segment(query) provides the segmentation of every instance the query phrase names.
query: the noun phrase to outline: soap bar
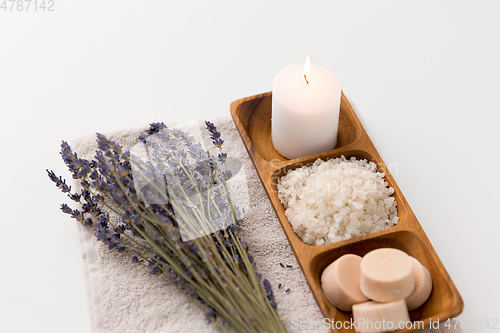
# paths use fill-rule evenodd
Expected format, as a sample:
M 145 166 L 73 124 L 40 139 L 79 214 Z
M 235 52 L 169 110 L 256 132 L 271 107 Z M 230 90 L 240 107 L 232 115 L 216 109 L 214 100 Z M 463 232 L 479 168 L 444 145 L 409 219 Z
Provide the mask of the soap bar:
M 380 303 L 371 301 L 353 305 L 353 318 L 356 323 L 356 332 L 365 333 L 373 333 L 394 331 L 405 327 L 406 324 L 410 319 L 405 300 L 401 299 L 401 300 L 385 303 Z
M 412 258 L 404 252 L 400 250 L 392 248 L 380 248 L 367 253 L 363 258 L 360 264 L 361 277 L 360 280 L 360 288 L 364 295 L 370 299 L 379 302 L 389 302 L 397 300 L 402 300 L 411 295 L 415 287 L 415 279 L 413 271 L 413 262 Z
M 321 278 L 322 288 L 325 295 L 330 302 L 338 309 L 344 311 L 351 311 L 353 304 L 367 301 L 369 299 L 361 292 L 360 285 L 360 263 L 362 259 L 361 257 L 353 254 L 347 254 L 332 262 L 323 272 Z
M 415 310 L 426 302 L 430 295 L 432 290 L 432 279 L 430 274 L 428 270 L 416 259 L 412 257 L 413 263 L 413 269 L 415 281 L 415 286 L 414 290 L 412 294 L 406 298 L 406 303 L 409 311 Z

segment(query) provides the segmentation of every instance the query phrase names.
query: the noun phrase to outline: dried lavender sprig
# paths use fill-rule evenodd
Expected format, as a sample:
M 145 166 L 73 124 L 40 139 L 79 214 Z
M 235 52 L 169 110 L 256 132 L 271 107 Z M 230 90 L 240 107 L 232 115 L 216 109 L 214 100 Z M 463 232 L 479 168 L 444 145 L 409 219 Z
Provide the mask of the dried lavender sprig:
M 111 152 L 106 151 L 106 154 L 97 155 L 98 162 L 92 163 L 93 161 L 89 164 L 99 165 L 99 169 L 104 175 L 104 179 L 107 181 L 113 181 L 113 175 L 110 175 L 110 170 L 116 170 L 113 172 L 115 178 L 120 179 L 117 173 L 121 174 L 124 170 L 118 171 L 121 167 L 123 170 L 123 165 L 120 165 L 119 159 L 117 157 L 121 151 L 117 145 L 108 141 L 103 137 L 99 137 L 99 144 L 100 148 L 106 150 L 111 149 Z M 131 200 L 133 204 L 136 198 L 124 198 L 123 192 L 121 195 L 113 184 L 102 183 L 96 182 L 102 192 L 109 194 L 111 198 L 111 203 L 124 205 L 125 200 Z M 150 231 L 151 226 L 146 223 L 148 221 L 137 221 L 137 225 L 133 227 L 139 226 L 137 232 L 142 231 L 145 222 L 147 227 Z M 75 171 L 76 175 L 74 178 L 81 178 L 83 173 L 78 173 L 79 169 L 80 168 L 72 166 L 68 166 Z M 79 159 L 75 156 L 66 159 L 69 163 L 73 163 Z M 126 185 L 130 185 L 130 180 L 124 178 L 122 184 L 126 189 Z M 109 158 L 109 163 L 103 163 L 105 158 Z M 158 266 L 154 266 L 153 271 L 159 271 Z M 94 175 L 93 180 L 100 179 Z M 235 253 L 233 248 L 231 248 L 231 254 Z M 249 258 L 247 256 L 243 256 L 248 262 Z M 80 219 L 80 214 L 77 214 L 76 218 Z M 249 323 L 254 323 L 250 318 L 249 319 Z M 82 185 L 89 187 L 87 183 Z M 253 268 L 252 263 L 248 266 Z M 82 165 L 86 165 L 80 161 L 80 163 Z M 121 206 L 115 209 L 123 208 Z M 235 314 L 239 317 L 242 317 L 238 314 Z M 133 189 L 132 185 L 129 189 Z

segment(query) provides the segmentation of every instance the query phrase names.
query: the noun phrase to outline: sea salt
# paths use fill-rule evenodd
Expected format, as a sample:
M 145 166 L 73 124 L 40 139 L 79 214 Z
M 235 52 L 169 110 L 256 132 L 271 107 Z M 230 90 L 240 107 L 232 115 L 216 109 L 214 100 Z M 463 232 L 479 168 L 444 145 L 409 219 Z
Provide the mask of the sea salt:
M 358 160 L 353 157 L 349 160 L 342 156 L 338 158 L 325 161 L 318 159 L 312 165 L 299 168 L 290 171 L 278 181 L 278 196 L 285 208 L 285 214 L 294 230 L 305 243 L 312 245 L 322 245 L 379 231 L 393 226 L 398 223 L 396 200 L 391 196 L 395 190 L 389 187 L 385 179 L 385 174 L 377 171 L 376 164 L 365 160 Z

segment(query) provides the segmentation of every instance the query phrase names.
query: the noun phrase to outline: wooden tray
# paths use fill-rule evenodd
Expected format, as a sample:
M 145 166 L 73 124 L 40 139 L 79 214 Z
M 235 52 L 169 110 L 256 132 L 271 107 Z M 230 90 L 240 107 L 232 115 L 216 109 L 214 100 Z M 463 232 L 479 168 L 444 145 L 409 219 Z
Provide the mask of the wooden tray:
M 430 297 L 424 305 L 409 313 L 412 321 L 423 321 L 427 328 L 431 320 L 435 321 L 439 318 L 441 323 L 446 319 L 460 314 L 463 309 L 463 301 L 456 288 L 406 200 L 370 139 L 348 101 L 342 93 L 339 120 L 338 140 L 336 149 L 296 159 L 289 160 L 280 155 L 274 148 L 271 141 L 271 110 L 272 92 L 236 100 L 230 106 L 232 117 L 291 246 L 306 279 L 324 316 L 342 322 L 351 320 L 351 313 L 340 311 L 330 304 L 322 292 L 320 280 L 322 271 L 332 262 L 344 254 L 351 253 L 362 256 L 374 249 L 382 247 L 390 247 L 400 249 L 419 260 L 430 272 L 433 282 L 433 289 Z M 386 182 L 396 191 L 393 195 L 397 202 L 399 222 L 396 226 L 374 233 L 324 245 L 315 246 L 307 245 L 297 236 L 285 215 L 285 210 L 278 197 L 277 190 L 277 180 L 289 170 L 312 163 L 318 158 L 324 159 L 335 158 L 342 155 L 375 162 L 379 170 L 385 173 Z M 334 332 L 355 332 L 351 329 L 341 329 Z M 410 332 L 414 329 L 404 329 L 397 332 Z

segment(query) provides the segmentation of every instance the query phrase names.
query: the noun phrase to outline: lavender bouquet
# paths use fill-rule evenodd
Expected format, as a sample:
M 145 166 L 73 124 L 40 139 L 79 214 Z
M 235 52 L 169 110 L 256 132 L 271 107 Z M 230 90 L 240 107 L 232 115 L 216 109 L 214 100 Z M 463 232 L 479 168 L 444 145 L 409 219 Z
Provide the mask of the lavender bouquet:
M 162 276 L 174 285 L 205 314 L 208 323 L 213 322 L 224 330 L 229 331 L 226 324 L 216 319 L 218 315 L 237 332 L 286 332 L 275 310 L 276 306 L 270 282 L 255 271 L 255 263 L 248 251 L 248 246 L 242 238 L 244 232 L 237 208 L 232 202 L 228 180 L 232 174 L 226 167 L 227 154 L 222 151 L 223 140 L 213 123 L 205 122 L 213 143 L 219 152 L 216 160 L 187 134 L 181 131 L 168 129 L 163 123 L 156 123 L 140 138 L 149 148 L 154 164 L 140 160 L 128 151 L 123 151 L 119 144 L 109 140 L 103 135 L 97 134 L 98 149 L 93 160 L 89 161 L 78 157 L 64 140 L 61 146 L 61 155 L 73 178 L 80 182 L 81 190 L 74 193 L 63 178 L 48 170 L 48 176 L 62 192 L 79 205 L 77 209 L 70 208 L 67 204 L 61 204 L 61 210 L 92 230 L 98 241 L 105 243 L 109 249 L 128 255 L 133 263 L 148 267 L 152 274 Z M 109 218 L 112 213 L 120 218 L 118 224 Z

